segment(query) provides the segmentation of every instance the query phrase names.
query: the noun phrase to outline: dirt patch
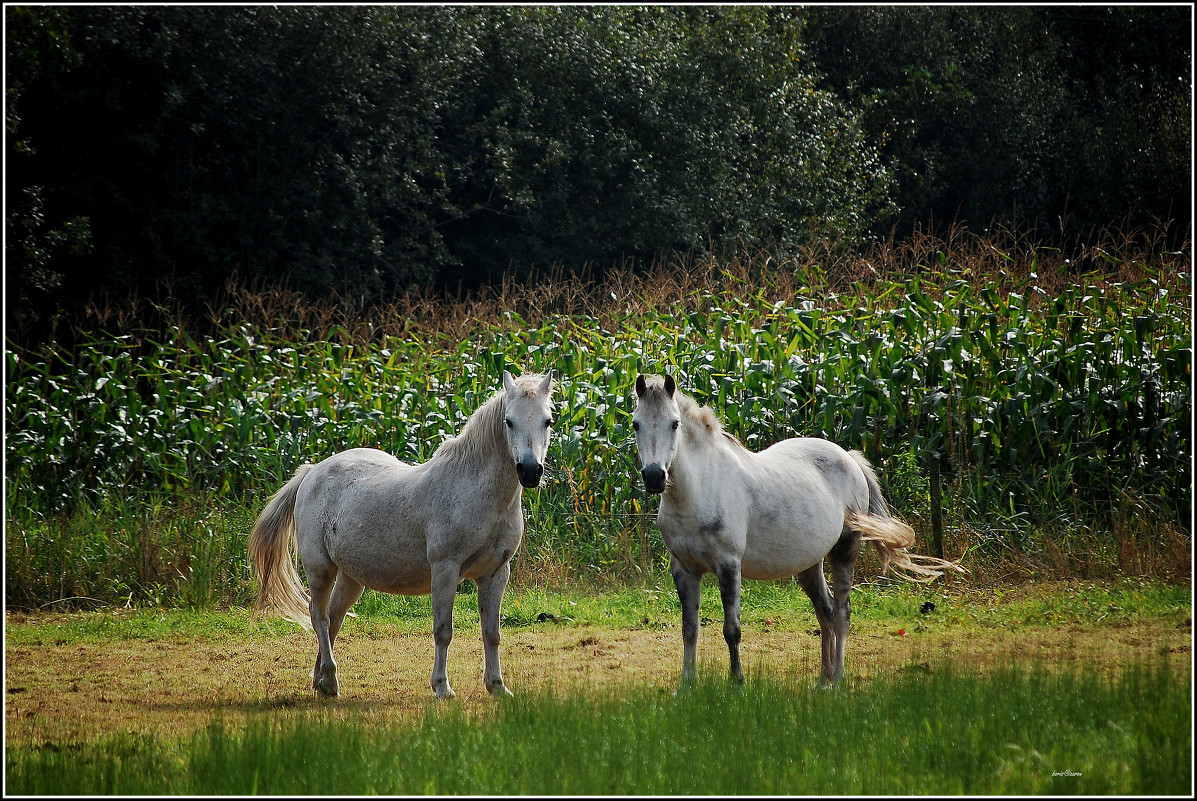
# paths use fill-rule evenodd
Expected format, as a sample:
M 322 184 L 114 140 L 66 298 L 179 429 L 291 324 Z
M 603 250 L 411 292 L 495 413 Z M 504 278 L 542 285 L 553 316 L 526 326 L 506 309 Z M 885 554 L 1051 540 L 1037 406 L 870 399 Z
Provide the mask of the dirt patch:
M 215 719 L 238 727 L 257 714 L 315 714 L 385 724 L 411 722 L 436 703 L 428 686 L 434 648 L 430 634 L 403 634 L 382 638 L 357 633 L 351 620 L 337 644 L 342 698 L 329 702 L 313 698 L 309 678 L 315 651 L 314 637 L 302 630 L 276 639 L 174 642 L 133 640 L 68 645 L 18 646 L 6 650 L 6 745 L 38 745 L 88 741 L 119 731 L 171 738 L 191 735 Z M 1191 629 L 1162 623 L 1131 627 L 1099 626 L 1022 627 L 1018 629 L 934 628 L 903 633 L 895 627 L 856 625 L 849 641 L 846 664 L 848 681 L 855 684 L 894 670 L 918 670 L 944 659 L 963 668 L 987 670 L 1013 661 L 1061 670 L 1084 663 L 1118 671 L 1139 659 L 1169 653 L 1186 683 L 1190 675 Z M 504 631 L 501 652 L 506 683 L 515 693 L 640 685 L 671 693 L 680 675 L 681 639 L 677 626 L 630 629 L 545 624 Z M 820 639 L 810 630 L 779 631 L 764 623 L 744 630 L 742 653 L 746 671 L 768 670 L 817 677 Z M 449 653 L 449 675 L 461 706 L 480 712 L 493 702 L 483 690 L 481 644 L 478 632 L 458 632 Z M 726 671 L 727 654 L 718 625 L 703 628 L 699 643 L 699 670 Z

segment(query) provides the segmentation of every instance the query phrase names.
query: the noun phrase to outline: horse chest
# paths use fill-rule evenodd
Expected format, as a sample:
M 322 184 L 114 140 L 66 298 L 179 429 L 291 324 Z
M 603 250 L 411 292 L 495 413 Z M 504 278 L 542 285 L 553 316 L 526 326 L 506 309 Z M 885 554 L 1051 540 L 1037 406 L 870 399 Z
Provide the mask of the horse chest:
M 657 523 L 670 554 L 693 573 L 715 572 L 721 562 L 730 557 L 738 559 L 743 547 L 742 538 L 736 538 L 720 516 L 693 517 L 680 515 L 663 517 Z
M 461 566 L 462 577 L 474 579 L 490 574 L 509 562 L 518 548 L 522 538 L 522 518 L 517 520 L 503 519 L 497 521 L 487 537 L 480 539 L 473 548 L 462 552 L 468 553 L 462 561 Z

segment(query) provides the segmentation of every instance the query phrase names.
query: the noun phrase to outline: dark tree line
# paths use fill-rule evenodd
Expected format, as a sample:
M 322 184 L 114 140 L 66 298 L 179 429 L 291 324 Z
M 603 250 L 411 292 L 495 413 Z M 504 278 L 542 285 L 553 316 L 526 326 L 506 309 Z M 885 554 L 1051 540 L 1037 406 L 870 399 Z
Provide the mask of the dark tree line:
M 1179 220 L 1177 236 L 1182 237 L 1191 214 L 1191 9 L 1187 7 L 893 7 L 849 8 L 828 6 L 809 9 L 805 41 L 830 87 L 853 108 L 859 109 L 869 141 L 879 143 L 885 160 L 896 169 L 899 229 L 936 219 L 961 219 L 980 227 L 995 219 L 1018 219 L 1068 235 L 1084 227 L 1128 221 L 1131 226 Z
M 413 282 L 468 287 L 554 265 L 595 270 L 668 251 L 747 242 L 787 248 L 820 236 L 850 242 L 936 220 L 1024 219 L 1063 234 L 1066 227 L 1188 218 L 1190 170 L 1188 8 L 907 8 L 229 7 L 7 7 L 7 306 L 10 338 L 36 339 L 50 314 L 104 290 L 119 295 L 170 278 L 179 294 L 201 305 L 229 278 L 284 280 L 318 293 L 334 291 L 368 300 Z

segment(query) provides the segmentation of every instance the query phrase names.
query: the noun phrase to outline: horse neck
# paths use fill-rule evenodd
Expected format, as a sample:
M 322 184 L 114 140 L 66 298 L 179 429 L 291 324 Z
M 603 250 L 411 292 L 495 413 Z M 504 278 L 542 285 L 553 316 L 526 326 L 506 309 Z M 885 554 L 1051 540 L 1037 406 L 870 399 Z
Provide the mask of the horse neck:
M 498 392 L 476 410 L 458 435 L 440 446 L 429 462 L 430 466 L 458 475 L 467 477 L 474 488 L 472 493 L 482 496 L 493 487 L 504 502 L 521 491 L 508 451 L 503 429 L 506 403 L 505 393 Z
M 670 485 L 675 503 L 695 501 L 706 494 L 709 482 L 721 480 L 718 468 L 724 461 L 722 457 L 728 445 L 720 431 L 712 431 L 707 428 L 707 424 L 698 413 L 699 405 L 687 396 L 683 396 L 689 403 L 680 404 L 682 413 L 681 432 L 677 451 L 670 469 L 671 477 Z

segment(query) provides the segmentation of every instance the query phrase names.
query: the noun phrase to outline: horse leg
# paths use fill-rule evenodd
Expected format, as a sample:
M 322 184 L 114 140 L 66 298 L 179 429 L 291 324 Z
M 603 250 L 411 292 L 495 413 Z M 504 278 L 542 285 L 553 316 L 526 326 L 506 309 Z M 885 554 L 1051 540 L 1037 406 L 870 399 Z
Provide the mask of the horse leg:
M 850 622 L 850 593 L 852 588 L 854 566 L 860 550 L 860 533 L 846 529 L 840 539 L 829 553 L 832 571 L 834 598 L 833 622 L 835 627 L 836 641 L 834 659 L 834 680 L 842 678 L 845 649 Z
M 457 588 L 460 578 L 460 565 L 450 560 L 444 560 L 433 565 L 431 572 L 431 596 L 433 611 L 435 654 L 434 666 L 431 679 L 431 688 L 438 699 L 446 699 L 456 697 L 447 678 L 447 653 L 452 638 L 453 624 L 453 606 Z
M 729 650 L 730 664 L 730 678 L 742 684 L 744 680 L 741 664 L 739 649 L 741 638 L 740 614 L 741 566 L 738 560 L 728 558 L 720 564 L 716 572 L 719 583 L 724 614 L 723 633 Z
M 329 603 L 338 571 L 337 566 L 330 561 L 318 566 L 310 566 L 305 563 L 308 579 L 310 594 L 309 610 L 314 631 L 318 644 L 318 652 L 312 674 L 313 688 L 318 695 L 325 697 L 339 697 L 339 690 L 337 668 L 332 651 L 332 638 L 330 634 Z
M 509 578 L 510 570 L 509 563 L 505 563 L 491 575 L 477 580 L 479 608 L 484 649 L 484 682 L 488 692 L 496 696 L 509 696 L 513 694 L 505 687 L 501 672 L 499 654 L 500 632 L 500 609 L 502 597 Z
M 334 644 L 348 610 L 359 600 L 365 589 L 364 585 L 351 578 L 345 573 L 339 573 L 333 589 L 328 609 L 329 619 L 329 631 L 330 647 Z
M 699 628 L 700 575 L 691 574 L 676 558 L 671 556 L 671 572 L 679 598 L 682 614 L 683 654 L 683 684 L 690 684 L 694 679 L 695 673 L 696 651 Z
M 833 612 L 832 600 L 823 571 L 823 561 L 798 574 L 796 577 L 801 587 L 810 599 L 820 628 L 822 676 L 824 682 L 834 681 L 834 657 L 836 637 L 832 624 Z

